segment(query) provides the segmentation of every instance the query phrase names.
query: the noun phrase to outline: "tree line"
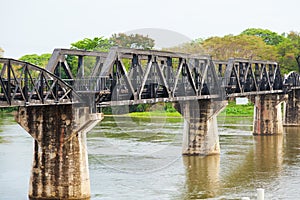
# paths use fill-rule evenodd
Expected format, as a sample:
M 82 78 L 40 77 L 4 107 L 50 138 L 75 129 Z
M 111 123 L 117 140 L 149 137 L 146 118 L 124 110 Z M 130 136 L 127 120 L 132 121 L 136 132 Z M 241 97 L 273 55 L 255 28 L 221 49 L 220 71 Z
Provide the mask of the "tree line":
M 292 31 L 288 33 L 279 34 L 267 29 L 249 28 L 236 35 L 226 35 L 222 37 L 215 36 L 204 39 L 198 39 L 191 42 L 167 49 L 167 50 L 187 52 L 188 53 L 198 53 L 202 54 L 205 53 L 211 55 L 214 60 L 227 60 L 231 57 L 240 58 L 244 58 L 254 60 L 267 60 L 279 62 L 283 73 L 287 73 L 290 71 L 300 71 L 300 33 Z
M 197 54 L 210 54 L 214 60 L 228 60 L 230 57 L 243 58 L 255 60 L 266 60 L 275 61 L 280 64 L 282 72 L 286 73 L 290 71 L 300 71 L 300 33 L 292 31 L 288 33 L 279 34 L 267 29 L 253 28 L 249 28 L 236 35 L 215 36 L 204 39 L 200 38 L 191 41 L 177 46 L 161 49 L 164 50 L 178 52 Z M 130 48 L 147 49 L 154 49 L 155 44 L 155 40 L 147 36 L 136 34 L 117 33 L 108 38 L 103 37 L 85 38 L 70 44 L 70 49 L 76 49 L 94 51 L 103 51 L 107 52 L 113 46 L 117 46 Z M 50 53 L 40 55 L 34 54 L 22 56 L 20 59 L 42 67 L 45 67 L 51 55 Z M 76 61 L 71 56 L 68 60 L 72 66 L 76 67 Z M 0 57 L 3 51 L 0 47 Z

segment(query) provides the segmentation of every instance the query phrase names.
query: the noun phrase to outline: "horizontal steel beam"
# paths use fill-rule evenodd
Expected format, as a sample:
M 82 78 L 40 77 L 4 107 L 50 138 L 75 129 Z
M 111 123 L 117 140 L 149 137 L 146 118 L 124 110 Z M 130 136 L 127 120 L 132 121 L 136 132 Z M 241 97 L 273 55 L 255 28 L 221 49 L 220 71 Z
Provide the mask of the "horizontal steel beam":
M 97 105 L 99 107 L 120 106 L 123 105 L 127 105 L 146 104 L 152 104 L 160 102 L 173 102 L 188 101 L 195 100 L 214 99 L 218 99 L 221 97 L 218 95 L 204 95 L 202 96 L 189 96 L 181 97 L 163 98 L 144 99 L 138 100 L 127 100 L 113 101 L 103 102 Z

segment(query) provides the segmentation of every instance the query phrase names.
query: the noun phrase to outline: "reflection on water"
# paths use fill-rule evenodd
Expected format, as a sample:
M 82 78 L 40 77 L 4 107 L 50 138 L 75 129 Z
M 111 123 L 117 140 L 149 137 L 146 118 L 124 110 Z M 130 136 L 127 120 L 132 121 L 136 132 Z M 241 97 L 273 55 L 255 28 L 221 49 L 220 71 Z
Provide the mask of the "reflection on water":
M 116 199 L 161 199 L 165 200 L 172 199 L 184 200 L 195 199 L 239 199 L 245 195 L 255 200 L 256 188 L 264 187 L 266 199 L 299 199 L 300 193 L 299 189 L 300 179 L 300 128 L 285 128 L 285 135 L 273 136 L 259 136 L 253 137 L 251 133 L 252 118 L 232 118 L 218 119 L 220 124 L 219 132 L 220 136 L 221 155 L 217 155 L 205 157 L 181 157 L 182 132 L 183 126 L 181 118 L 169 120 L 165 118 L 155 118 L 151 119 L 118 117 L 106 117 L 104 121 L 93 129 L 88 135 L 88 149 L 92 196 L 92 200 L 99 199 L 111 200 Z M 11 122 L 13 117 L 0 117 L 0 163 L 0 199 L 26 199 L 32 154 L 32 140 L 27 133 L 16 124 Z
M 254 142 L 253 147 L 248 149 L 247 153 L 243 156 L 239 156 L 239 161 L 229 159 L 229 163 L 236 163 L 232 169 L 225 174 L 223 181 L 223 188 L 229 191 L 232 189 L 237 193 L 242 193 L 246 192 L 245 195 L 254 195 L 250 193 L 256 189 L 260 187 L 267 189 L 266 190 L 270 189 L 269 187 L 276 179 L 280 174 L 282 167 L 283 153 L 282 149 L 283 143 L 283 136 L 258 136 L 254 138 Z
M 254 137 L 255 145 L 255 149 L 254 162 L 256 166 L 255 169 L 263 172 L 267 172 L 274 173 L 278 172 L 282 169 L 283 155 L 283 135 L 276 135 L 274 136 L 262 136 Z
M 253 143 L 249 143 L 250 136 L 237 136 L 231 137 L 227 134 L 222 137 L 222 152 L 221 156 L 195 157 L 183 157 L 183 161 L 185 166 L 186 176 L 186 190 L 184 195 L 184 199 L 192 199 L 221 198 L 232 199 L 244 196 L 250 196 L 254 198 L 255 194 L 256 188 L 263 187 L 267 191 L 271 190 L 270 186 L 274 184 L 274 181 L 280 176 L 283 169 L 283 136 L 274 136 L 270 137 L 266 136 L 258 137 L 253 137 Z M 275 198 L 272 193 L 265 196 Z
M 220 185 L 219 175 L 220 167 L 220 155 L 214 155 L 212 156 L 203 157 L 197 156 L 190 157 L 188 156 L 183 156 L 183 162 L 185 167 L 186 175 L 186 193 L 183 199 L 203 199 L 216 196 L 218 192 Z
M 300 128 L 294 127 L 289 127 L 285 128 L 286 136 L 285 134 L 284 153 L 284 161 L 286 164 L 294 166 L 295 165 L 299 164 L 300 160 Z

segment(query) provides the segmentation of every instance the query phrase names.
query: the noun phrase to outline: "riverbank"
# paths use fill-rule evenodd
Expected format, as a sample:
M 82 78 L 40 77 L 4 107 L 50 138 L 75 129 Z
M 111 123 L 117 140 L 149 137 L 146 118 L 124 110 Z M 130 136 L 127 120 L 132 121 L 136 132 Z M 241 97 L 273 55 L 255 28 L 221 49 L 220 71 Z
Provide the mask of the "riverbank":
M 220 116 L 231 116 L 248 117 L 252 117 L 254 113 L 254 105 L 251 103 L 245 104 L 247 105 L 235 105 L 237 104 L 233 101 L 229 101 L 227 106 L 226 107 L 219 115 Z
M 236 105 L 234 101 L 230 101 L 226 107 L 219 115 L 219 116 L 226 117 L 224 116 L 237 117 L 252 117 L 254 112 L 254 105 L 251 103 L 249 103 L 245 105 Z M 180 117 L 181 117 L 181 114 L 178 112 L 158 111 L 147 111 L 143 112 L 132 112 L 124 115 L 134 117 Z
M 220 116 L 227 116 L 244 117 L 248 117 L 253 116 L 254 110 L 254 106 L 251 102 L 245 105 L 236 105 L 234 101 L 229 101 L 227 106 L 226 107 L 219 115 Z M 136 112 L 132 112 L 125 114 L 126 116 L 135 117 L 145 117 L 143 118 L 152 117 L 163 117 L 174 118 L 181 117 L 181 114 L 173 109 L 168 108 L 167 110 L 160 110 L 148 111 Z M 0 114 L 4 114 L 11 113 L 17 110 L 16 107 L 11 107 L 9 108 L 0 108 Z M 112 115 L 108 113 L 104 115 Z

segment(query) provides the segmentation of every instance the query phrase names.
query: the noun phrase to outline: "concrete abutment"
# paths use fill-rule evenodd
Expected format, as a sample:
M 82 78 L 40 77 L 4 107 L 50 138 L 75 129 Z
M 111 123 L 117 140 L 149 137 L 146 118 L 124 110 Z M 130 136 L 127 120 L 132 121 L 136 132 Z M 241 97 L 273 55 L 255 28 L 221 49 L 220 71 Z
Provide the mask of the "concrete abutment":
M 88 107 L 77 108 L 72 105 L 44 105 L 42 106 L 20 107 L 16 116 L 16 120 L 34 139 L 34 151 L 32 168 L 29 186 L 29 199 L 33 200 L 56 199 L 90 199 L 90 183 L 88 165 L 88 160 L 86 142 L 86 133 L 94 127 L 99 122 L 103 119 L 103 114 L 91 114 Z

